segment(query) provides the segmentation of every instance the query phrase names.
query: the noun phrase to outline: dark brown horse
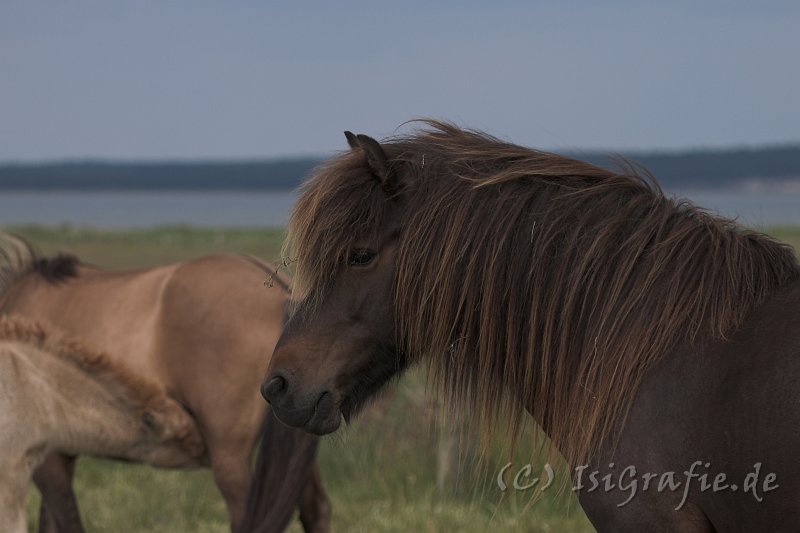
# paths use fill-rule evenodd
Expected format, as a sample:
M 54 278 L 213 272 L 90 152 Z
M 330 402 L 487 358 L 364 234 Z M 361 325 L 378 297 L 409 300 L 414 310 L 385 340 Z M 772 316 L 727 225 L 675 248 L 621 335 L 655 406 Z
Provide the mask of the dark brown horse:
M 207 449 L 206 461 L 225 500 L 233 531 L 282 531 L 299 502 L 301 519 L 307 531 L 327 531 L 331 512 L 315 461 L 316 442 L 304 433 L 277 422 L 258 395 L 258 387 L 282 327 L 289 280 L 276 274 L 270 265 L 252 257 L 228 255 L 211 256 L 139 271 L 115 272 L 85 264 L 70 256 L 40 257 L 28 243 L 16 237 L 0 234 L 0 311 L 50 323 L 85 342 L 156 385 L 185 408 L 194 418 Z M 34 478 L 43 495 L 40 527 L 42 531 L 83 531 L 71 485 L 75 458 L 53 454 L 36 472 Z M 252 456 L 259 437 L 261 444 L 255 475 L 252 471 Z M 268 287 L 263 286 L 266 275 L 275 281 Z
M 287 258 L 296 264 L 295 309 L 280 339 L 261 391 L 282 421 L 319 435 L 334 431 L 383 385 L 413 362 L 425 361 L 453 407 L 467 407 L 487 433 L 500 418 L 516 433 L 525 414 L 532 414 L 571 466 L 581 505 L 600 531 L 784 531 L 800 524 L 800 295 L 800 267 L 792 250 L 768 237 L 664 195 L 652 180 L 631 170 L 615 173 L 565 157 L 521 147 L 445 123 L 429 122 L 427 129 L 382 143 L 363 135 L 346 134 L 351 150 L 323 165 L 304 187 L 290 222 Z

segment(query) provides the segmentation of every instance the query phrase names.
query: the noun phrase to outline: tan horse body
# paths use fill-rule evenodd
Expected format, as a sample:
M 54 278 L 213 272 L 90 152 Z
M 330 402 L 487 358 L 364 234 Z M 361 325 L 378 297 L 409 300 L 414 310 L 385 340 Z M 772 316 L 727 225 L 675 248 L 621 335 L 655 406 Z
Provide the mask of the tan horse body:
M 145 270 L 118 272 L 92 267 L 65 256 L 48 259 L 27 258 L 18 244 L 3 250 L 7 264 L 5 295 L 0 279 L 0 312 L 10 312 L 49 322 L 99 348 L 126 364 L 136 374 L 150 378 L 194 416 L 207 448 L 207 459 L 228 508 L 232 527 L 235 531 L 244 520 L 252 474 L 252 455 L 267 410 L 258 390 L 281 329 L 289 282 L 256 258 L 231 255 L 211 256 Z M 305 488 L 300 502 L 301 518 L 306 530 L 323 531 L 328 528 L 329 506 L 315 463 L 309 478 L 298 481 L 287 478 L 283 481 L 301 483 Z M 71 463 L 55 456 L 44 465 L 52 470 L 46 474 L 35 478 L 44 496 L 62 497 L 71 481 Z M 273 284 L 263 284 L 267 275 L 275 279 Z M 18 273 L 12 280 L 8 270 Z
M 110 364 L 103 354 L 94 353 L 75 342 L 63 339 L 53 330 L 23 319 L 2 316 L 0 320 L 0 530 L 11 532 L 26 532 L 25 500 L 34 468 L 42 462 L 48 453 L 55 451 L 118 457 L 168 467 L 193 467 L 202 464 L 205 450 L 202 438 L 192 418 L 180 405 L 165 394 L 153 383 L 131 378 L 131 374 L 118 363 Z

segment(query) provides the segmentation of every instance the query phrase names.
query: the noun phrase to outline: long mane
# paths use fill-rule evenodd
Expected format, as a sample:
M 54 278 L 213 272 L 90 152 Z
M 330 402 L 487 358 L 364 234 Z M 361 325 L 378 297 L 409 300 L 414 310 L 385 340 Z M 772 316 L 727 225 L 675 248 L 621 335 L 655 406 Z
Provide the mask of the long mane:
M 81 263 L 75 256 L 64 254 L 58 254 L 52 257 L 42 257 L 31 243 L 19 236 L 4 232 L 0 232 L 0 297 L 20 278 L 29 273 L 36 272 L 45 280 L 51 283 L 55 283 L 77 275 L 77 266 Z
M 403 210 L 397 260 L 395 306 L 400 345 L 411 359 L 428 361 L 433 376 L 454 409 L 467 409 L 490 430 L 498 417 L 509 421 L 516 436 L 527 409 L 533 415 L 570 464 L 583 464 L 623 421 L 645 373 L 676 345 L 726 336 L 778 288 L 800 277 L 800 267 L 790 247 L 683 201 L 665 196 L 650 176 L 630 169 L 617 173 L 559 155 L 525 148 L 447 123 L 426 121 L 426 127 L 408 136 L 392 138 L 382 144 L 398 177 Z M 386 219 L 390 200 L 369 173 L 362 153 L 346 152 L 321 166 L 305 185 L 291 217 L 285 255 L 295 263 L 295 297 L 312 305 L 324 296 L 349 249 L 361 238 L 377 232 Z

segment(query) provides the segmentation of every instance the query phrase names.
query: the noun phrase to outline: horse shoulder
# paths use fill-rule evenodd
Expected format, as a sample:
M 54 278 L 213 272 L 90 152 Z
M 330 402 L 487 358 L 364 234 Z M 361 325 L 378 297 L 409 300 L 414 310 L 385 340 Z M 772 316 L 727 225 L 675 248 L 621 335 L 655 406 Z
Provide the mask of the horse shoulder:
M 698 460 L 700 472 L 725 473 L 729 478 L 742 480 L 759 465 L 763 465 L 761 480 L 770 472 L 776 475 L 781 489 L 757 504 L 736 494 L 709 491 L 690 494 L 688 510 L 700 506 L 715 525 L 757 524 L 770 516 L 791 516 L 800 520 L 794 496 L 800 489 L 800 464 L 796 460 L 796 450 L 800 442 L 800 340 L 800 281 L 780 291 L 753 312 L 744 325 L 724 339 L 708 340 L 694 345 L 682 344 L 668 354 L 645 376 L 616 442 L 608 446 L 591 467 L 618 473 L 632 465 L 640 475 L 645 472 L 674 472 L 681 476 Z M 582 495 L 581 500 L 587 509 L 611 507 L 627 497 L 620 490 L 608 495 Z M 647 495 L 637 498 L 636 505 L 647 506 L 649 501 Z M 666 503 L 673 507 L 679 503 L 682 493 Z M 659 506 L 665 502 L 651 502 Z

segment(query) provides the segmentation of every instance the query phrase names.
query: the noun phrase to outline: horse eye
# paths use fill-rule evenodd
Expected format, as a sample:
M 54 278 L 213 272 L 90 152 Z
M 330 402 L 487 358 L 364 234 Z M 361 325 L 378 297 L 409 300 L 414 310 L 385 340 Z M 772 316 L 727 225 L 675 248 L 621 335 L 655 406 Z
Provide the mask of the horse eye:
M 371 263 L 377 254 L 375 251 L 367 249 L 357 249 L 352 251 L 348 259 L 348 266 L 365 266 Z

